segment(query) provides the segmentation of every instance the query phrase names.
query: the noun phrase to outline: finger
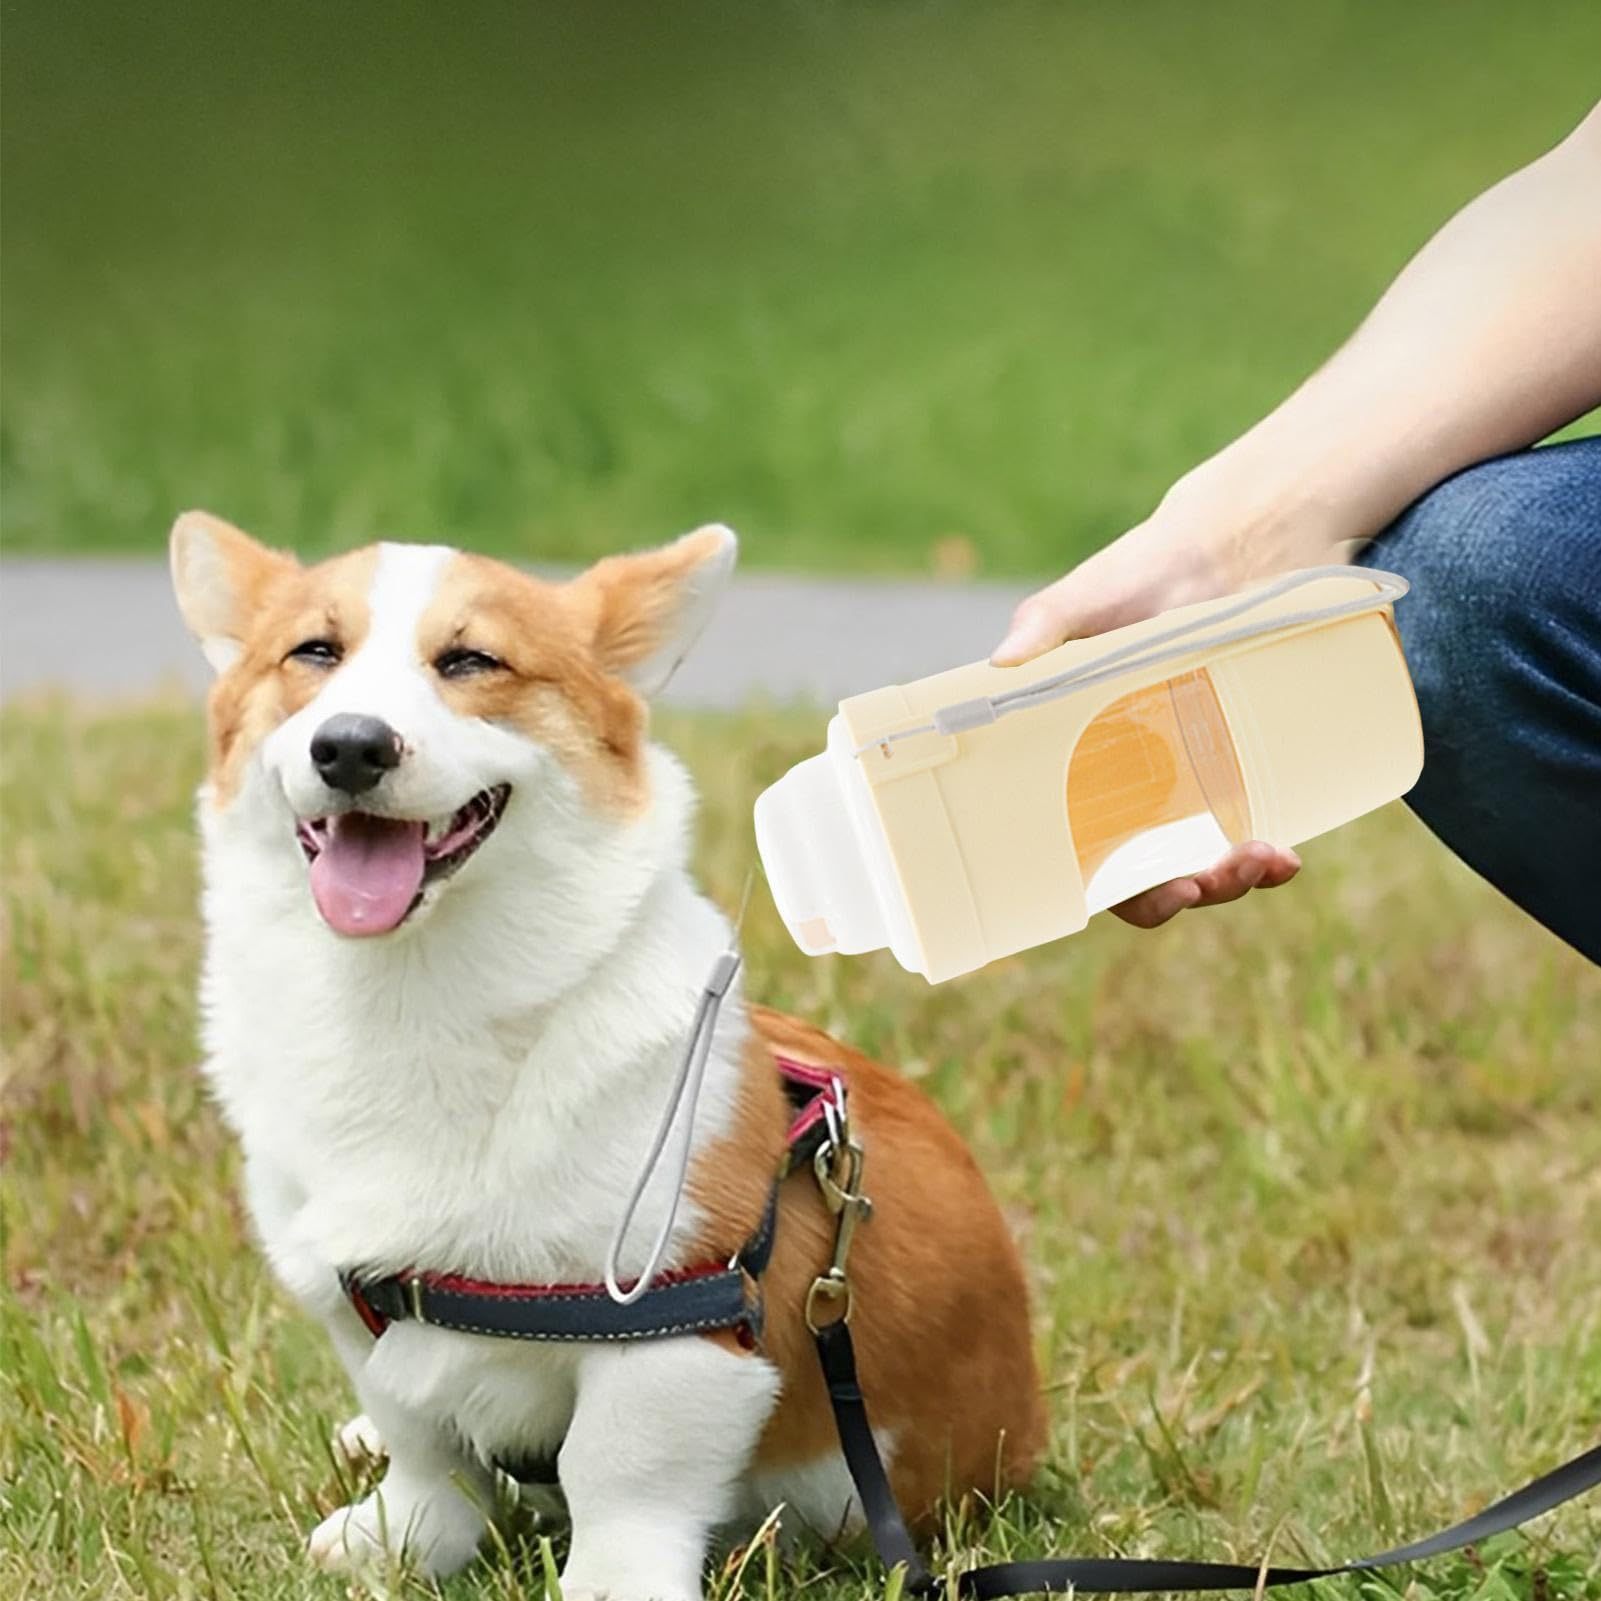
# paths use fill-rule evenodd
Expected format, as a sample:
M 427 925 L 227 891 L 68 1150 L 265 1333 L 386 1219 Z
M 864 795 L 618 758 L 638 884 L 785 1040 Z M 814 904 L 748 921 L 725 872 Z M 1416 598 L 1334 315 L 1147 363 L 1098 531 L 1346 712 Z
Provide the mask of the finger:
M 1300 866 L 1300 859 L 1292 852 L 1276 848 L 1261 842 L 1249 842 L 1234 849 L 1213 867 L 1195 875 L 1202 893 L 1199 905 L 1224 904 L 1240 898 L 1251 889 L 1277 887 L 1294 877 Z
M 1264 870 L 1262 864 L 1252 861 L 1248 861 L 1230 867 L 1213 869 L 1202 875 L 1196 875 L 1202 895 L 1196 904 L 1201 907 L 1227 904 L 1242 898 L 1260 883 Z
M 1194 878 L 1181 878 L 1156 886 L 1109 908 L 1121 919 L 1138 928 L 1149 929 L 1161 926 L 1183 910 L 1201 903 L 1202 889 Z
M 1051 601 L 1049 591 L 1044 591 L 1023 602 L 1015 611 L 1009 631 L 990 656 L 990 664 L 998 666 L 1020 665 L 1063 642 L 1069 635 L 1070 629 L 1066 618 Z
M 1301 861 L 1295 852 L 1255 841 L 1233 848 L 1220 862 L 1200 873 L 1156 886 L 1111 908 L 1115 915 L 1139 928 L 1155 928 L 1172 919 L 1180 910 L 1228 903 L 1243 897 L 1252 888 L 1273 888 L 1288 882 L 1300 871 Z
M 1024 600 L 1015 611 L 1008 634 L 989 659 L 994 666 L 1017 666 L 1068 640 L 1094 636 L 1151 614 L 1152 606 L 1088 573 L 1096 560 L 1092 557 L 1090 563 Z
M 1203 891 L 1215 886 L 1214 880 L 1238 881 L 1242 875 L 1256 868 L 1255 887 L 1274 887 L 1294 877 L 1302 863 L 1295 852 L 1259 841 L 1249 841 L 1233 848 L 1211 868 L 1195 875 L 1202 883 Z
M 1300 858 L 1295 852 L 1288 850 L 1278 850 L 1258 886 L 1263 889 L 1276 888 L 1287 883 L 1296 876 L 1302 865 Z
M 1254 842 L 1232 848 L 1217 864 L 1193 875 L 1201 890 L 1201 904 L 1219 904 L 1237 899 L 1260 882 L 1268 869 L 1271 859 L 1271 848 Z

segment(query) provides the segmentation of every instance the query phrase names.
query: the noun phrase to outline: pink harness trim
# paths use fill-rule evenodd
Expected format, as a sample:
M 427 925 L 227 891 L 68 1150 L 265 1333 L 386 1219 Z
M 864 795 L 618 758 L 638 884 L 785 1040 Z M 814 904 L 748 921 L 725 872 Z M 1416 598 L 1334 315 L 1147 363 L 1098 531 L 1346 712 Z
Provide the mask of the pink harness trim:
M 825 1118 L 831 1092 L 836 1103 L 843 1104 L 843 1083 L 839 1074 L 829 1069 L 801 1062 L 775 1054 L 774 1060 L 781 1076 L 792 1083 L 811 1089 L 815 1094 L 792 1120 L 786 1133 L 786 1144 L 792 1147 L 820 1121 Z

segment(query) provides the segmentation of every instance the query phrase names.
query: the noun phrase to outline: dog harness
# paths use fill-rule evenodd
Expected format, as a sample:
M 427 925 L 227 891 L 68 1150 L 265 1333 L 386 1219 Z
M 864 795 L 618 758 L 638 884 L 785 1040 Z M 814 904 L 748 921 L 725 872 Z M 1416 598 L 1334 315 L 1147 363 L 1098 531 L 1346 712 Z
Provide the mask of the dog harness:
M 638 1297 L 620 1302 L 603 1283 L 505 1284 L 424 1269 L 379 1276 L 355 1270 L 341 1273 L 342 1289 L 365 1326 L 377 1338 L 394 1322 L 413 1321 L 461 1332 L 537 1341 L 627 1341 L 731 1329 L 751 1348 L 759 1342 L 762 1330 L 761 1278 L 770 1260 L 776 1232 L 780 1186 L 787 1176 L 825 1151 L 845 1129 L 845 1087 L 838 1073 L 775 1055 L 775 1064 L 791 1109 L 783 1156 L 761 1216 L 751 1234 L 727 1257 L 656 1274 Z

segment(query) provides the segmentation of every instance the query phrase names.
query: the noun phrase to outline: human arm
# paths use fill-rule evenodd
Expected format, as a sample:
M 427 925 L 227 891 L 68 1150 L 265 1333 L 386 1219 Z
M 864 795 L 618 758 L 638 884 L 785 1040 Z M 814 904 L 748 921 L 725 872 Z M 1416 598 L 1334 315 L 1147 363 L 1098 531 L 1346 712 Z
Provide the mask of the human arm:
M 1227 593 L 1268 574 L 1346 559 L 1432 485 L 1473 462 L 1529 444 L 1601 402 L 1601 110 L 1599 105 L 1560 145 L 1474 200 L 1447 223 L 1403 270 L 1350 340 L 1270 415 L 1176 483 L 1148 519 L 1022 604 L 992 660 L 1002 666 L 1025 661 L 1065 639 L 1097 633 L 1169 608 Z M 1207 873 L 1158 887 L 1116 909 L 1130 921 L 1153 927 L 1184 907 L 1235 899 L 1253 884 L 1285 883 L 1299 866 L 1294 855 L 1258 843 L 1237 849 Z

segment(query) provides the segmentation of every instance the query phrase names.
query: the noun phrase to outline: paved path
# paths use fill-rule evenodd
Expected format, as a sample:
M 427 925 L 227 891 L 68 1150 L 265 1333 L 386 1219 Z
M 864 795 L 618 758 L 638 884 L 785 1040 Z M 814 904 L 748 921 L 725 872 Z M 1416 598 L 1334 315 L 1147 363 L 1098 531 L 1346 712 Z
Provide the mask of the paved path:
M 968 582 L 806 578 L 761 573 L 737 576 L 706 634 L 679 670 L 664 699 L 681 706 L 730 709 L 758 696 L 781 702 L 832 704 L 847 695 L 896 681 L 908 680 L 988 654 L 1026 585 Z M 140 559 L 52 559 L 15 557 L 0 561 L 0 696 L 8 699 L 57 687 L 101 699 L 137 698 L 175 687 L 199 694 L 209 674 L 177 615 L 164 562 Z

